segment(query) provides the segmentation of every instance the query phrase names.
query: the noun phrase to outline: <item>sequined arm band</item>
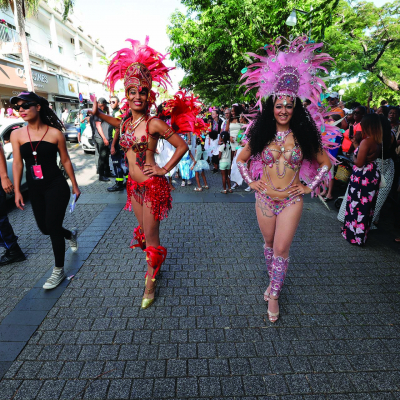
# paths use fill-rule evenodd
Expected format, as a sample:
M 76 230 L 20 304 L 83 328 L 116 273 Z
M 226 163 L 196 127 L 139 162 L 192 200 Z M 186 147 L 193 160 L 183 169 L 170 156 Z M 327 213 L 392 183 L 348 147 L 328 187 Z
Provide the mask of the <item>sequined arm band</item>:
M 245 163 L 238 161 L 237 164 L 239 171 L 240 172 L 242 176 L 244 181 L 249 185 L 254 181 L 251 178 L 250 173 L 248 168 L 247 163 Z
M 314 178 L 307 186 L 312 190 L 313 190 L 320 185 L 320 184 L 324 179 L 324 178 L 328 173 L 328 168 L 325 164 L 322 168 L 318 168 L 317 173 Z
M 175 133 L 171 127 L 169 127 L 161 136 L 165 137 L 163 138 L 167 140 L 174 134 L 175 134 Z

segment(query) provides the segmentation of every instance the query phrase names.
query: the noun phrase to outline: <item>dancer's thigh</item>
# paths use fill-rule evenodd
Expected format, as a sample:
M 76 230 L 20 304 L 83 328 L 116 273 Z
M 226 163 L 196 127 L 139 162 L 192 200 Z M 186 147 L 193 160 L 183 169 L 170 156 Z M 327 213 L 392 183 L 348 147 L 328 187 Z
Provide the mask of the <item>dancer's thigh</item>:
M 138 222 L 141 227 L 143 227 L 143 210 L 145 207 L 138 202 L 136 200 L 134 196 L 131 196 L 131 202 L 133 211 Z
M 276 225 L 276 221 L 277 217 L 272 212 L 268 206 L 262 202 L 256 199 L 256 214 L 260 230 L 263 236 L 265 243 L 266 247 L 273 247 Z
M 295 203 L 288 206 L 277 216 L 276 221 L 276 226 L 274 239 L 274 243 L 273 247 L 275 256 L 280 256 L 286 258 L 289 256 L 289 250 L 294 236 L 301 218 L 303 207 L 303 198 L 301 198 L 301 201 Z

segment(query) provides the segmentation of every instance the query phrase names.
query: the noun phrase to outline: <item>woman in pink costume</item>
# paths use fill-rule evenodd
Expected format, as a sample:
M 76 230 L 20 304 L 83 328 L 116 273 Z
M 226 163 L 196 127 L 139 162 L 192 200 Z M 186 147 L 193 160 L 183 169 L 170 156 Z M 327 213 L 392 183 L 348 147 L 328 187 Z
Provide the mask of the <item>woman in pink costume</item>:
M 265 45 L 266 56 L 251 55 L 260 60 L 242 71 L 249 89 L 257 88 L 258 104 L 261 110 L 247 130 L 248 143 L 238 157 L 237 164 L 243 178 L 256 193 L 256 212 L 259 226 L 265 242 L 264 251 L 270 283 L 263 297 L 268 303 L 268 317 L 271 322 L 276 322 L 279 317 L 279 309 L 278 300 L 288 268 L 290 247 L 301 217 L 303 206 L 303 196 L 314 191 L 318 194 L 320 187 L 328 182 L 328 172 L 331 166 L 329 157 L 324 149 L 329 142 L 326 134 L 323 139 L 321 133 L 327 129 L 323 124 L 323 116 L 318 114 L 317 102 L 323 87 L 323 81 L 315 76 L 317 68 L 324 69 L 320 64 L 332 59 L 326 54 L 314 53 L 322 44 L 307 44 L 308 37 L 303 36 L 284 45 L 285 38 L 278 38 L 273 45 Z M 311 107 L 311 112 L 304 108 L 300 98 L 308 98 L 314 103 Z M 249 169 L 247 163 L 251 158 L 251 165 Z
M 149 111 L 156 98 L 156 94 L 152 89 L 153 82 L 157 82 L 165 88 L 170 82 L 168 71 L 172 68 L 167 68 L 163 63 L 165 57 L 148 46 L 148 36 L 144 45 L 137 41 L 128 39 L 133 48 L 125 48 L 117 52 L 111 61 L 107 73 L 107 81 L 112 94 L 117 81 L 123 80 L 125 88 L 125 93 L 129 109 L 121 120 L 98 112 L 96 100 L 94 102 L 93 113 L 120 130 L 120 145 L 125 152 L 129 165 L 129 178 L 127 184 L 127 191 L 128 197 L 127 208 L 132 208 L 139 223 L 138 227 L 134 229 L 134 239 L 138 242 L 131 247 L 139 247 L 145 252 L 148 266 L 145 276 L 145 290 L 141 305 L 142 309 L 148 308 L 155 301 L 155 293 L 156 277 L 167 254 L 167 249 L 160 245 L 159 230 L 160 221 L 168 216 L 168 212 L 172 207 L 171 190 L 165 175 L 176 166 L 188 149 L 186 143 L 163 121 L 154 117 L 150 118 Z M 170 160 L 161 169 L 155 162 L 154 156 L 159 138 L 166 140 L 177 149 Z

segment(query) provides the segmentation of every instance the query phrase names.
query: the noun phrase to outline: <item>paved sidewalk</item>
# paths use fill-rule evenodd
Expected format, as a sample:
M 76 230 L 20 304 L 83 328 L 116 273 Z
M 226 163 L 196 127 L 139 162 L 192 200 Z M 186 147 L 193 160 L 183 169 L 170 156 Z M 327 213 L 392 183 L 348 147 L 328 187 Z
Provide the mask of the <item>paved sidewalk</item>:
M 339 235 L 340 227 L 335 211 L 329 211 L 317 200 L 307 200 L 300 225 L 291 250 L 291 261 L 284 289 L 280 299 L 281 317 L 275 325 L 269 323 L 262 294 L 268 283 L 263 260 L 262 239 L 255 217 L 253 196 L 240 190 L 231 195 L 219 194 L 221 177 L 208 175 L 212 186 L 209 192 L 193 193 L 193 187 L 177 188 L 172 212 L 161 228 L 161 243 L 168 248 L 168 258 L 164 265 L 156 303 L 148 310 L 140 311 L 140 303 L 144 287 L 145 256 L 141 251 L 128 248 L 136 218 L 122 209 L 125 195 L 104 195 L 107 184 L 95 182 L 86 186 L 74 220 L 66 216 L 66 226 L 79 225 L 82 246 L 75 258 L 68 256 L 67 268 L 76 272 L 74 278 L 54 294 L 54 305 L 46 311 L 38 328 L 31 332 L 15 360 L 3 364 L 4 376 L 0 383 L 0 399 L 226 399 L 268 400 L 279 398 L 287 400 L 352 399 L 400 399 L 399 250 L 381 238 L 385 236 L 378 231 L 372 233 L 365 248 L 352 247 Z M 0 322 L 22 304 L 29 308 L 29 301 L 21 300 L 52 266 L 51 242 L 37 231 L 28 207 L 24 214 L 15 209 L 9 214 L 15 229 L 21 237 L 21 247 L 28 250 L 29 261 L 0 269 Z M 0 341 L 6 341 L 7 334 L 0 324 Z M 10 337 L 11 346 L 18 341 Z

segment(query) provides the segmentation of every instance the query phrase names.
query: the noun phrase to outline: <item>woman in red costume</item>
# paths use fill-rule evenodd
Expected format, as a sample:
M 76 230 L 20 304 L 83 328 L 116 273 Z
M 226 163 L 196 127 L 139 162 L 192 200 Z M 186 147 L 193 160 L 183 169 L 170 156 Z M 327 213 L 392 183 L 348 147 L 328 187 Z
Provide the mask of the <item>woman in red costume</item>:
M 129 166 L 129 178 L 127 184 L 128 203 L 126 208 L 132 208 L 140 225 L 134 230 L 134 239 L 138 242 L 131 247 L 139 247 L 146 252 L 146 258 L 148 266 L 145 276 L 145 290 L 141 306 L 143 310 L 147 308 L 155 301 L 156 276 L 167 255 L 167 249 L 160 245 L 159 230 L 160 221 L 167 217 L 168 212 L 172 207 L 172 199 L 168 182 L 164 175 L 177 165 L 188 149 L 186 143 L 163 121 L 154 117 L 150 118 L 149 113 L 150 108 L 155 101 L 156 93 L 151 90 L 153 81 L 165 87 L 171 81 L 167 72 L 173 68 L 167 68 L 163 63 L 165 57 L 148 46 L 148 36 L 144 45 L 137 41 L 128 39 L 133 48 L 125 48 L 117 52 L 109 65 L 106 79 L 112 94 L 117 80 L 124 79 L 125 93 L 129 109 L 121 120 L 98 112 L 96 100 L 94 102 L 93 113 L 120 130 L 120 146 L 124 149 Z M 155 162 L 154 156 L 159 138 L 165 139 L 176 148 L 174 155 L 164 167 L 160 168 Z

